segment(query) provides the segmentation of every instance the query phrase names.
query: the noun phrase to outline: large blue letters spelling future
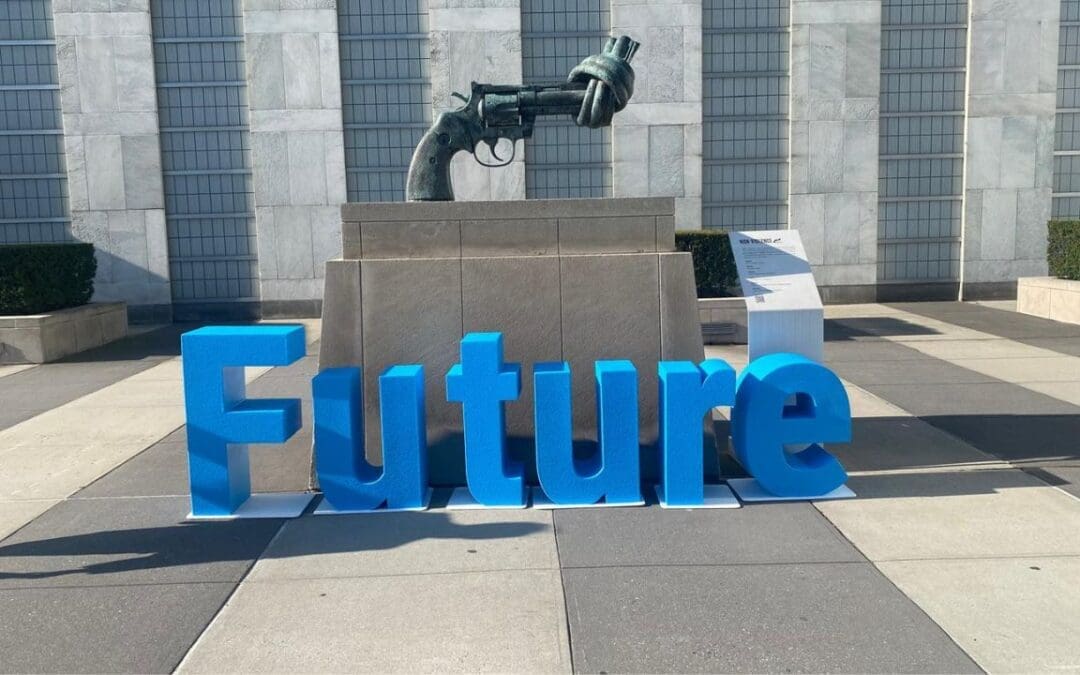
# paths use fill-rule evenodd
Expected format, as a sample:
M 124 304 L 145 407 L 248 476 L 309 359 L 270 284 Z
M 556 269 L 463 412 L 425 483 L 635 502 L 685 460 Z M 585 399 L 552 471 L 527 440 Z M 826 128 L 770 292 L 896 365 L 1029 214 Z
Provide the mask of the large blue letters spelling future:
M 795 354 L 774 354 L 754 360 L 739 376 L 722 360 L 659 363 L 660 489 L 668 506 L 694 506 L 703 501 L 702 420 L 715 406 L 731 406 L 732 441 L 736 458 L 766 491 L 778 496 L 823 495 L 845 483 L 845 470 L 820 444 L 850 441 L 850 410 L 845 390 L 836 375 L 823 366 Z M 245 399 L 244 366 L 285 366 L 304 356 L 305 342 L 301 325 L 204 327 L 181 337 L 193 516 L 231 515 L 251 495 L 246 443 L 283 443 L 301 427 L 299 399 Z M 365 460 L 361 369 L 333 368 L 321 371 L 313 381 L 315 466 L 326 502 L 341 511 L 423 507 L 427 487 L 425 395 L 423 365 L 395 365 L 379 376 L 383 467 L 374 467 Z M 568 363 L 538 363 L 533 368 L 536 467 L 541 489 L 555 504 L 640 503 L 637 373 L 631 361 L 614 360 L 595 362 L 599 450 L 587 461 L 573 458 L 571 434 L 571 372 Z M 505 403 L 518 399 L 523 386 L 520 365 L 504 363 L 501 333 L 470 333 L 460 343 L 460 361 L 446 373 L 446 400 L 462 404 L 467 485 L 475 501 L 490 506 L 525 505 L 528 496 L 523 472 L 505 453 Z M 784 447 L 808 446 L 793 454 Z

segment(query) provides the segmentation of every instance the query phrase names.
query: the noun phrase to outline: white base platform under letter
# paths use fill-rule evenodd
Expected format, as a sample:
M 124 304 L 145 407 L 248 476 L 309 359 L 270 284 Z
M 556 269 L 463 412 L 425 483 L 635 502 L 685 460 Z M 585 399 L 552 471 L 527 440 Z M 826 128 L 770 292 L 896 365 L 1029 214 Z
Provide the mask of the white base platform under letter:
M 855 493 L 845 485 L 823 495 L 803 495 L 787 497 L 778 496 L 770 493 L 763 489 L 756 479 L 750 478 L 741 478 L 739 479 L 731 479 L 727 481 L 740 500 L 747 503 L 760 502 L 805 501 L 819 501 L 826 500 L 847 499 L 856 497 Z
M 526 504 L 516 505 L 504 505 L 492 506 L 479 503 L 472 496 L 467 487 L 456 487 L 453 491 L 446 506 L 446 510 L 473 510 L 496 509 L 523 509 L 527 507 L 529 493 L 526 491 Z
M 422 505 L 418 507 L 402 508 L 388 508 L 384 506 L 376 509 L 364 510 L 340 510 L 336 508 L 326 500 L 325 495 L 313 513 L 318 516 L 329 515 L 362 514 L 372 514 L 406 512 L 416 512 L 425 511 L 429 509 L 433 491 L 431 488 L 427 488 Z
M 698 505 L 670 505 L 666 503 L 662 496 L 661 486 L 655 486 L 656 494 L 661 507 L 667 509 L 736 509 L 741 507 L 740 502 L 726 485 L 714 485 L 706 484 L 704 488 L 703 503 Z
M 633 502 L 623 502 L 609 503 L 605 501 L 590 503 L 564 504 L 557 504 L 551 501 L 544 493 L 541 487 L 531 487 L 532 501 L 532 507 L 536 509 L 546 510 L 580 508 L 601 508 L 630 507 L 643 506 L 645 503 L 644 499 Z
M 289 493 L 260 493 L 252 494 L 234 513 L 225 515 L 202 516 L 189 513 L 186 519 L 190 521 L 205 520 L 225 520 L 279 518 L 295 518 L 302 514 L 315 495 L 308 492 L 293 492 Z

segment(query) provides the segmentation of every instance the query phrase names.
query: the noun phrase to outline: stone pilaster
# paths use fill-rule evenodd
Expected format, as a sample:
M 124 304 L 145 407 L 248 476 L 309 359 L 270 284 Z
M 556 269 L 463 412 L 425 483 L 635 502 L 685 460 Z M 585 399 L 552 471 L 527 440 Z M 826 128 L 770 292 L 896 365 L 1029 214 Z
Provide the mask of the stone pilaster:
M 336 0 L 245 0 L 244 9 L 250 128 L 261 295 L 264 304 L 321 299 L 325 262 L 340 255 L 340 207 L 346 200 L 346 188 Z
M 450 95 L 458 91 L 468 97 L 472 81 L 491 83 L 518 83 L 522 82 L 520 0 L 428 0 L 431 53 L 430 68 L 433 118 L 443 111 L 459 107 L 462 103 Z M 480 166 L 470 153 L 459 153 L 452 162 L 451 171 L 456 201 L 525 199 L 525 170 L 523 144 L 519 143 L 515 160 L 509 166 L 493 169 Z M 487 157 L 487 147 L 482 144 L 478 151 L 489 162 L 495 161 Z
M 879 97 L 880 83 L 881 5 L 880 0 L 793 0 L 791 7 L 790 170 L 789 227 L 799 231 L 819 287 L 862 286 L 869 290 L 877 280 Z
M 970 284 L 1010 283 L 1018 277 L 1046 275 L 1046 225 L 1051 213 L 1059 15 L 1059 0 L 1010 0 L 991 2 L 972 0 L 969 15 L 969 39 L 962 263 L 961 279 L 969 298 L 981 293 Z
M 94 301 L 122 301 L 139 306 L 168 305 L 171 301 L 160 147 L 149 0 L 55 0 L 53 7 L 73 237 L 96 245 L 98 265 Z
M 612 129 L 613 193 L 615 197 L 646 196 L 674 196 L 676 225 L 680 229 L 701 229 L 702 220 L 702 0 L 671 2 L 664 0 L 611 0 L 611 35 L 627 34 L 643 44 L 633 62 L 636 75 L 635 92 L 628 107 L 615 116 Z

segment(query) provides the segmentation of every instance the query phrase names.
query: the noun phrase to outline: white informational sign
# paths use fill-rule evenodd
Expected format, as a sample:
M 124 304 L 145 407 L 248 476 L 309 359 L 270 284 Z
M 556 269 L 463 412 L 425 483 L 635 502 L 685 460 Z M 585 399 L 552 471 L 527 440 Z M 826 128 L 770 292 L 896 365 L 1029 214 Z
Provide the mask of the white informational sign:
M 748 312 L 748 348 L 750 361 L 770 353 L 783 352 L 798 353 L 818 362 L 823 361 L 823 306 L 798 231 L 794 230 L 733 232 L 729 235 Z

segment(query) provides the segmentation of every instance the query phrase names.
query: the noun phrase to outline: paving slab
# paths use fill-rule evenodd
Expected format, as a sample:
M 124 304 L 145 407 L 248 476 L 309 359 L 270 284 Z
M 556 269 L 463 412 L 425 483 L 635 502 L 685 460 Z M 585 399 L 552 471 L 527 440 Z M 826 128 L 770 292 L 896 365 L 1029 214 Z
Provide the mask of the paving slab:
M 942 321 L 966 328 L 1020 341 L 1030 338 L 1065 337 L 1080 337 L 1080 326 L 1051 320 L 1020 313 L 973 304 L 956 302 L 946 303 L 929 302 L 927 303 L 903 303 L 889 304 L 894 308 L 906 312 Z
M 0 543 L 0 589 L 208 582 L 212 581 L 238 582 L 279 529 L 282 521 L 274 520 L 187 523 L 183 521 L 190 508 L 187 498 L 166 497 L 160 498 L 69 500 L 58 504 Z
M 898 385 L 909 384 L 921 385 L 995 382 L 992 377 L 972 370 L 960 372 L 950 369 L 945 374 L 936 358 L 912 358 L 891 360 L 887 359 L 869 359 L 857 361 L 857 365 L 849 365 L 848 368 L 859 368 L 859 387 L 874 384 Z
M 893 418 L 853 418 L 852 423 L 852 442 L 845 444 L 830 444 L 827 450 L 838 458 L 848 473 L 892 471 L 951 471 L 994 467 L 1009 468 L 1004 462 L 915 417 Z
M 949 361 L 959 359 L 977 358 L 982 359 L 1008 359 L 1042 357 L 1061 357 L 1058 353 L 1015 341 L 980 333 L 975 339 L 945 339 L 934 341 L 889 341 L 893 344 L 907 347 L 924 356 Z
M 927 416 L 924 420 L 984 451 L 1018 466 L 1080 466 L 1080 413 L 1063 415 L 1058 414 L 996 415 L 957 415 Z
M 0 390 L 0 429 L 8 428 L 44 412 L 78 399 L 156 365 L 156 361 L 145 360 L 110 363 L 47 364 L 4 377 Z
M 860 563 L 631 567 L 563 570 L 575 668 L 576 672 L 979 672 L 977 667 L 944 633 L 870 564 Z
M 558 569 L 559 562 L 550 512 L 531 510 L 492 510 L 458 511 L 436 511 L 307 516 L 287 522 L 247 578 L 251 581 L 348 577 L 361 577 L 505 570 Z
M 1042 349 L 1080 357 L 1080 340 L 1075 337 L 1043 338 L 1026 338 L 1023 343 Z
M 569 641 L 559 572 L 553 569 L 354 578 L 331 578 L 268 582 L 244 582 L 180 665 L 179 672 L 308 672 L 331 671 L 398 672 L 571 672 Z
M 15 366 L 16 370 L 5 370 L 4 385 L 0 389 L 0 429 L 4 429 L 29 419 L 43 412 L 70 402 L 151 368 L 179 353 L 179 334 L 193 326 L 175 325 L 138 333 L 108 345 L 70 356 L 58 362 L 33 366 Z
M 661 509 L 656 507 L 558 510 L 554 514 L 562 568 L 640 565 L 702 565 L 807 562 L 850 562 L 866 560 L 809 504 L 760 504 L 729 511 Z
M 6 672 L 109 673 L 170 673 L 236 587 L 231 583 L 186 583 L 181 584 L 89 586 L 64 588 L 25 588 L 0 590 L 0 669 Z
M 52 499 L 50 500 L 0 500 L 0 541 L 40 515 L 59 502 L 59 500 Z
M 0 378 L 12 375 L 36 367 L 37 364 L 25 364 L 23 365 L 6 365 L 0 366 Z
M 1080 408 L 1080 374 L 1075 381 L 1056 382 L 1026 382 L 1023 384 L 1024 388 L 1040 393 L 1065 402 Z
M 161 441 L 141 452 L 73 495 L 71 499 L 166 496 L 189 496 L 189 488 L 186 443 L 169 442 Z
M 1080 358 L 1071 356 L 1063 356 L 1043 357 L 1022 357 L 1003 359 L 964 358 L 951 360 L 951 364 L 1003 381 L 1016 384 L 1036 382 L 1080 382 Z
M 961 415 L 978 416 L 993 415 L 1032 416 L 1070 416 L 1080 412 L 1076 406 L 1005 382 L 953 384 L 865 384 L 866 388 L 876 395 L 920 417 L 931 417 Z M 842 376 L 846 378 L 851 375 L 852 368 L 845 368 Z M 941 361 L 942 368 L 948 375 L 949 365 Z
M 816 507 L 871 561 L 1017 556 L 1059 556 L 1080 555 L 1080 503 L 1074 498 L 1019 470 L 988 470 L 945 473 L 894 474 L 850 477 L 848 485 L 859 495 L 859 499 L 816 503 Z
M 1048 484 L 1058 488 L 1080 499 L 1080 466 L 1048 466 L 1035 468 L 1024 468 L 1026 472 L 1042 480 Z
M 824 347 L 825 362 L 829 365 L 853 361 L 860 362 L 910 360 L 922 360 L 925 356 L 913 350 L 897 350 L 894 343 L 878 338 L 870 338 L 863 340 L 840 340 L 826 341 Z
M 1077 672 L 1080 668 L 1080 642 L 1077 638 L 1077 628 L 1080 624 L 1080 558 L 1008 558 L 1003 559 L 911 561 L 880 563 L 880 568 L 905 594 L 913 600 L 988 672 Z

